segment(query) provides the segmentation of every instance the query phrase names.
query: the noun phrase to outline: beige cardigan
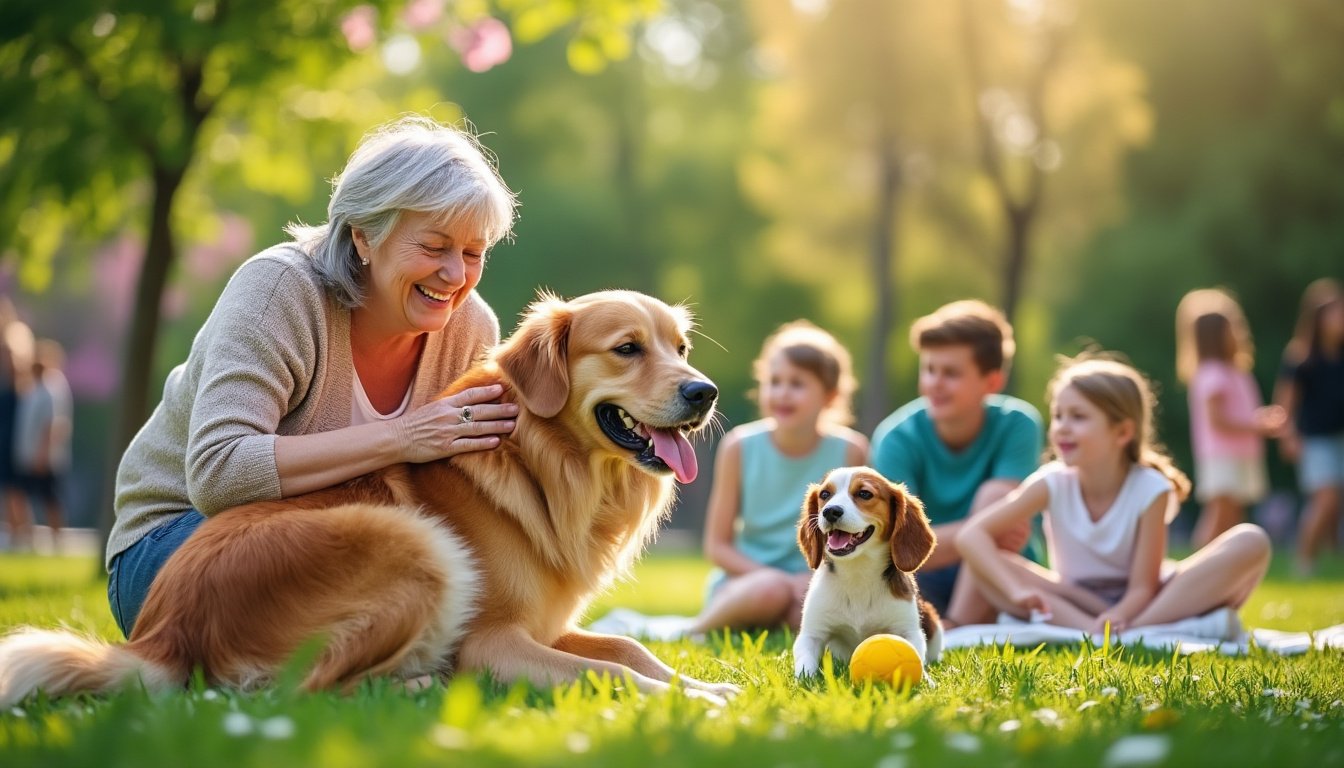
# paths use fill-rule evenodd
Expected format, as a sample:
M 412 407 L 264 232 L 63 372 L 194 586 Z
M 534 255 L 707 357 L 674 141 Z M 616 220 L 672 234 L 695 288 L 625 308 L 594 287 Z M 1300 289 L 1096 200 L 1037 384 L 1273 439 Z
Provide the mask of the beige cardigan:
M 275 246 L 249 259 L 235 272 L 193 343 L 186 361 L 169 373 L 161 402 L 125 452 L 117 473 L 114 523 L 106 554 L 106 563 L 173 516 L 193 507 L 207 516 L 247 502 L 281 498 L 281 488 L 274 453 L 275 436 L 312 434 L 350 426 L 354 368 L 350 346 L 350 314 L 320 284 L 310 258 L 292 243 Z M 412 387 L 409 409 L 421 406 L 460 375 L 482 352 L 499 341 L 499 323 L 489 306 L 474 291 L 441 332 L 429 335 Z

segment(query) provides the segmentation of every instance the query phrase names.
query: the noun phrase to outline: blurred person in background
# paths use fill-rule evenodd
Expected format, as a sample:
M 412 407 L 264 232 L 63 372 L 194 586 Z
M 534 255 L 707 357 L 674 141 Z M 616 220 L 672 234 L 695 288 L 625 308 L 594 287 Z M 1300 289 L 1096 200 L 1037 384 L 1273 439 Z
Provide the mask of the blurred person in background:
M 70 465 L 70 450 L 73 416 L 73 407 L 70 389 L 63 371 L 64 351 L 58 342 L 44 339 L 36 343 L 30 385 L 19 398 L 14 427 L 13 456 L 18 475 L 29 504 L 39 502 L 43 508 L 46 524 L 50 528 L 52 552 L 60 553 L 60 536 L 64 518 L 60 492 Z M 31 526 L 31 506 L 28 507 Z
M 20 398 L 30 384 L 33 349 L 33 336 L 30 328 L 18 318 L 17 313 L 6 296 L 0 303 L 0 494 L 3 498 L 9 549 L 21 551 L 32 548 L 32 516 L 16 465 L 14 453 L 16 416 Z
M 1188 388 L 1190 426 L 1195 467 L 1195 490 L 1202 509 L 1192 535 L 1192 545 L 1198 550 L 1238 523 L 1246 522 L 1247 508 L 1263 500 L 1268 490 L 1268 475 L 1265 463 L 1265 438 L 1277 436 L 1285 424 L 1285 410 L 1277 405 L 1265 406 L 1259 387 L 1251 373 L 1254 361 L 1251 334 L 1243 310 L 1232 296 L 1219 289 L 1197 289 L 1185 294 L 1176 311 L 1177 376 Z
M 1304 294 L 1295 333 L 1286 349 L 1274 398 L 1289 415 L 1289 423 L 1280 447 L 1285 458 L 1298 464 L 1299 487 L 1308 500 L 1299 522 L 1296 565 L 1299 576 L 1309 576 L 1314 572 L 1317 555 L 1322 546 L 1336 547 L 1341 501 L 1344 496 L 1344 291 L 1336 280 L 1324 278 L 1310 284 Z

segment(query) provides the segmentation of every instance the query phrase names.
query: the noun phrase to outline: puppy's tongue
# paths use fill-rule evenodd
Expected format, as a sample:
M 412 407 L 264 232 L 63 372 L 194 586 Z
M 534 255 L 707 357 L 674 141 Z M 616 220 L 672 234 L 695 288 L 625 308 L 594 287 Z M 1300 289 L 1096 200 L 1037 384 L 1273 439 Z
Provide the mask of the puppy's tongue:
M 828 548 L 834 550 L 842 549 L 851 543 L 855 535 L 849 532 L 838 530 L 833 530 L 829 533 L 827 544 Z
M 672 469 L 677 480 L 684 484 L 692 482 L 698 474 L 697 459 L 693 448 L 680 431 L 673 429 L 657 429 L 649 428 L 655 455 L 663 461 Z

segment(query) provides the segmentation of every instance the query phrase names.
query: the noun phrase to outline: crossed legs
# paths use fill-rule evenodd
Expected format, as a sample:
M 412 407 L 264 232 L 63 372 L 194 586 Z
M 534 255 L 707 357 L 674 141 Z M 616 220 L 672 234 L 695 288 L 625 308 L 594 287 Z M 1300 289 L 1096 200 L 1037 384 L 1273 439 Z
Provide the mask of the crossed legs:
M 1133 618 L 1129 627 L 1157 625 L 1197 616 L 1220 607 L 1240 608 L 1263 578 L 1269 564 L 1271 547 L 1268 535 L 1258 526 L 1243 523 L 1233 527 L 1178 564 L 1174 573 L 1148 605 Z M 1074 585 L 1062 582 L 1057 575 L 1013 553 L 1000 552 L 1020 582 L 1039 592 L 1051 609 L 1051 623 L 1090 631 L 1099 614 L 1110 607 L 1095 595 Z M 980 582 L 978 586 L 984 596 L 1001 611 L 1017 613 L 1004 591 L 996 585 Z

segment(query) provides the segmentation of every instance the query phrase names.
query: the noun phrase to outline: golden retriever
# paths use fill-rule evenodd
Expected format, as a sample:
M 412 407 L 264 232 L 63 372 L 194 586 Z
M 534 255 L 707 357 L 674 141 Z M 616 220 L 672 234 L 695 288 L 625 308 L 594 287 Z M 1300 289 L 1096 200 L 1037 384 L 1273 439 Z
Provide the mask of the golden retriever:
M 690 313 L 635 292 L 607 291 L 567 301 L 544 295 L 531 306 L 516 332 L 443 394 L 502 380 L 521 407 L 515 431 L 497 448 L 424 464 L 397 465 L 303 497 L 240 506 L 209 518 L 167 563 L 153 585 L 129 642 L 117 647 L 63 632 L 22 629 L 0 642 L 0 706 L 42 689 L 51 695 L 112 690 L 138 678 L 151 688 L 181 686 L 198 667 L 210 683 L 249 688 L 266 683 L 307 642 L 319 637 L 322 647 L 304 681 L 305 688 L 348 687 L 371 674 L 406 679 L 453 669 L 488 670 L 500 681 L 526 679 L 543 686 L 576 679 L 586 670 L 628 677 L 643 691 L 666 691 L 675 672 L 634 639 L 584 632 L 576 624 L 593 596 L 633 564 L 669 508 L 676 478 L 689 483 L 698 467 L 686 434 L 705 425 L 713 413 L 718 390 L 688 363 Z M 718 701 L 738 688 L 681 677 L 686 693 Z

